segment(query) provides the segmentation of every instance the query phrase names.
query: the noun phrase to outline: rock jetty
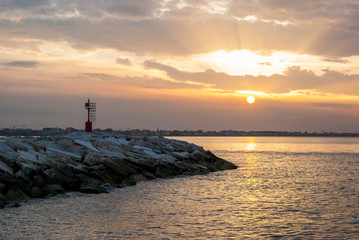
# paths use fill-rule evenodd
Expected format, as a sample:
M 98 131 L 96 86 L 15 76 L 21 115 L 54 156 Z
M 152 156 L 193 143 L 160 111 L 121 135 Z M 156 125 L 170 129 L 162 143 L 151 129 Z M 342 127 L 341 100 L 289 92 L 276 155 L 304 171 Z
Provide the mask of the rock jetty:
M 205 151 L 202 147 L 182 141 L 157 137 L 129 137 L 113 134 L 90 134 L 82 132 L 76 132 L 63 136 L 33 137 L 14 137 L 0 138 L 0 207 L 4 207 L 9 202 L 31 198 L 38 198 L 63 193 L 67 191 L 78 191 L 86 193 L 103 193 L 112 188 L 133 185 L 140 181 L 149 180 L 157 178 L 167 178 L 180 175 L 190 175 L 203 174 L 219 170 L 236 169 L 235 165 L 217 157 L 209 151 Z

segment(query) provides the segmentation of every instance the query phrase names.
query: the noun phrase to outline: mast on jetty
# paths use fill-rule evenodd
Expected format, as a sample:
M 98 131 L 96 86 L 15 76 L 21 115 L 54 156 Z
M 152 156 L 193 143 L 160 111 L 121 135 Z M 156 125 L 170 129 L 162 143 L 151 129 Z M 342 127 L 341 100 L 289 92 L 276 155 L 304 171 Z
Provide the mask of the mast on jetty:
M 85 103 L 85 109 L 87 109 L 88 113 L 88 119 L 86 123 L 85 121 L 85 132 L 92 132 L 92 122 L 95 122 L 96 118 L 96 103 L 90 102 L 90 99 L 87 100 L 89 101 Z

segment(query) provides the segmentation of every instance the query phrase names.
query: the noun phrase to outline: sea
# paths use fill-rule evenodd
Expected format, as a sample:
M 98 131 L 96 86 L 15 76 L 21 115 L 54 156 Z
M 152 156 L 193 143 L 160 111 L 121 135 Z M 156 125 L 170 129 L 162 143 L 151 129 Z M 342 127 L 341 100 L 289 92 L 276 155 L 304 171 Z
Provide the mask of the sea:
M 194 176 L 181 176 L 169 179 L 158 179 L 139 183 L 135 186 L 116 189 L 106 194 L 91 194 L 71 193 L 43 199 L 35 199 L 20 203 L 21 207 L 0 209 L 0 239 L 171 239 L 359 239 L 359 138 L 323 137 L 177 137 L 177 139 L 198 144 L 220 157 L 236 164 L 239 169 Z

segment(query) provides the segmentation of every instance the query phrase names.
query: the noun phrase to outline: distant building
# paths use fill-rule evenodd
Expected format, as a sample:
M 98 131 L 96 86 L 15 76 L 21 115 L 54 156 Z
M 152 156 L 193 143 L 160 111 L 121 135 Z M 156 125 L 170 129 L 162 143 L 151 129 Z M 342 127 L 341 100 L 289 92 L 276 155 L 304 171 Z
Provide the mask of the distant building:
M 55 128 L 43 128 L 43 130 L 42 130 L 44 134 L 49 135 L 54 135 L 63 133 L 63 130 L 61 128 L 57 128 L 57 127 Z
M 72 127 L 68 127 L 65 129 L 65 133 L 70 133 L 75 132 L 78 130 Z

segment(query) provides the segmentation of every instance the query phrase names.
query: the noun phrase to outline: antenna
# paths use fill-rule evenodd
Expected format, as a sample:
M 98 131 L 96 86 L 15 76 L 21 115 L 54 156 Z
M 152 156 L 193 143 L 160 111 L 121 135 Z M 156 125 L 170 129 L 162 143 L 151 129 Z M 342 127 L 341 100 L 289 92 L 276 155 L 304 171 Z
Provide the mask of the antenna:
M 96 120 L 96 103 L 90 102 L 90 99 L 87 100 L 89 101 L 85 103 L 85 109 L 87 109 L 88 113 L 88 119 L 86 123 L 85 121 L 85 132 L 92 132 L 92 122 L 95 122 Z

